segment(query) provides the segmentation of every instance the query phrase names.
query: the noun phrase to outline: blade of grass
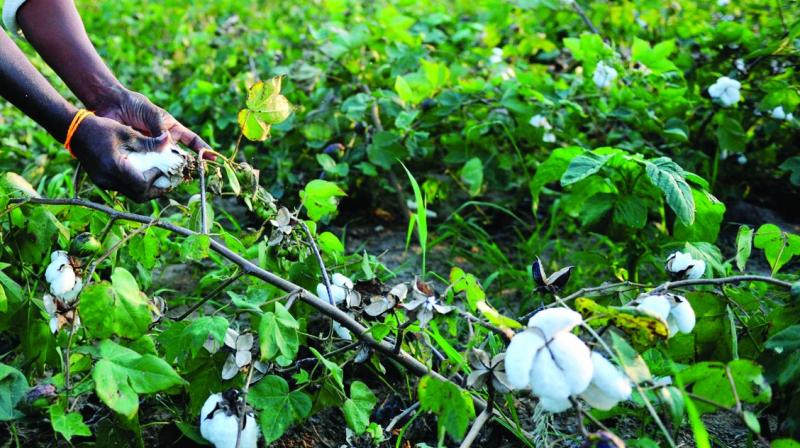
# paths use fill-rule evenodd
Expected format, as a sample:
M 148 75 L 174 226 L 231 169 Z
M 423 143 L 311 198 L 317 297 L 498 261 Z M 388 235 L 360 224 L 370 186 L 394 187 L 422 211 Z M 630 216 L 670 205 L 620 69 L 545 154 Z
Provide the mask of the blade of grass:
M 426 278 L 427 236 L 428 238 L 427 225 L 427 214 L 426 205 L 420 188 L 415 178 L 403 163 L 400 162 L 408 177 L 413 189 L 417 208 L 415 218 L 411 221 L 416 221 L 418 237 L 422 253 L 422 278 Z M 406 248 L 410 240 L 410 235 L 413 230 L 413 224 L 409 223 Z

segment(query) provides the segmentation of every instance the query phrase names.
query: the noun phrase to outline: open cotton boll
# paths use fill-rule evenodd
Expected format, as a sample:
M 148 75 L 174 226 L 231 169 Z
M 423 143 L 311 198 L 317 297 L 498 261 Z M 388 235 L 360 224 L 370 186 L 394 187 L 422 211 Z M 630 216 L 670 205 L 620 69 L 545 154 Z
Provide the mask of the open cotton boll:
M 342 287 L 331 283 L 330 288 L 332 300 L 335 304 L 339 304 L 345 300 L 347 296 L 347 291 Z M 319 283 L 316 288 L 317 296 L 323 300 L 329 303 L 331 302 L 331 298 L 329 297 L 327 288 L 323 283 Z
M 650 295 L 638 300 L 639 304 L 637 305 L 637 309 L 648 313 L 665 321 L 667 321 L 671 308 L 669 299 L 663 295 Z
M 610 86 L 617 76 L 617 71 L 613 67 L 606 64 L 602 60 L 596 66 L 593 76 L 593 81 L 598 88 L 604 89 Z
M 334 273 L 331 278 L 331 282 L 335 285 L 352 290 L 355 287 L 351 279 L 339 273 Z
M 545 343 L 541 336 L 529 330 L 515 334 L 507 349 L 504 364 L 507 377 L 509 384 L 515 389 L 525 389 L 529 387 L 530 379 L 531 367 L 537 352 Z
M 678 251 L 672 254 L 667 258 L 666 267 L 667 271 L 674 273 L 678 273 L 686 271 L 690 267 L 694 261 L 690 254 Z
M 693 329 L 696 323 L 696 317 L 693 309 L 690 303 L 684 297 L 678 296 L 673 296 L 673 300 L 674 302 L 671 308 L 668 320 L 670 328 L 670 336 L 674 335 L 678 330 L 682 333 L 690 333 Z M 673 333 L 673 325 L 676 331 Z
M 235 448 L 239 424 L 237 409 L 234 403 L 228 403 L 221 393 L 210 395 L 201 409 L 200 424 L 201 435 L 216 448 Z M 241 434 L 240 448 L 256 448 L 259 430 L 257 423 L 251 413 L 247 413 L 244 427 Z
M 725 107 L 731 106 L 736 103 L 741 99 L 740 94 L 741 83 L 740 82 L 725 76 L 718 78 L 715 83 L 708 87 L 708 91 L 709 95 Z
M 528 322 L 528 326 L 538 328 L 543 334 L 546 339 L 551 339 L 557 334 L 561 332 L 567 332 L 571 330 L 582 322 L 582 316 L 578 313 L 565 307 L 558 307 L 554 308 L 549 308 L 538 312 L 531 317 Z
M 547 348 L 540 350 L 544 352 L 550 351 L 558 367 L 562 370 L 564 378 L 570 389 L 570 395 L 577 395 L 586 389 L 592 380 L 593 374 L 593 368 L 591 358 L 591 351 L 581 339 L 571 333 L 563 333 L 556 336 Z M 534 364 L 533 368 L 535 371 L 536 367 Z
M 529 120 L 529 124 L 534 127 L 541 128 L 548 130 L 552 128 L 546 117 L 540 114 L 535 115 Z
M 48 283 L 52 283 L 55 279 L 60 273 L 64 265 L 69 264 L 69 260 L 67 251 L 59 250 L 51 253 L 51 261 L 46 269 L 45 274 L 45 278 Z
M 59 296 L 67 303 L 68 304 L 74 301 L 82 290 L 83 283 L 81 278 L 77 277 L 74 281 L 72 288 L 71 288 Z M 73 273 L 74 276 L 74 270 Z
M 140 152 L 129 152 L 127 156 L 128 161 L 132 167 L 142 173 L 144 173 L 153 168 L 157 168 L 162 174 L 153 184 L 158 188 L 173 188 L 180 184 L 183 180 L 183 172 L 188 162 L 189 157 L 187 153 L 175 145 L 171 145 L 162 151 Z
M 593 369 L 593 374 L 591 383 L 580 396 L 591 406 L 597 409 L 604 410 L 608 410 L 614 407 L 620 401 L 626 400 L 630 397 L 632 390 L 630 383 L 620 370 L 604 357 L 600 354 L 596 352 L 592 352 L 591 357 Z
M 539 398 L 539 402 L 544 409 L 549 412 L 553 413 L 557 413 L 562 412 L 570 408 L 572 404 L 569 399 L 559 399 L 542 396 Z
M 704 275 L 706 266 L 705 261 L 701 260 L 693 260 L 693 264 L 691 268 L 686 272 L 686 279 L 699 279 Z

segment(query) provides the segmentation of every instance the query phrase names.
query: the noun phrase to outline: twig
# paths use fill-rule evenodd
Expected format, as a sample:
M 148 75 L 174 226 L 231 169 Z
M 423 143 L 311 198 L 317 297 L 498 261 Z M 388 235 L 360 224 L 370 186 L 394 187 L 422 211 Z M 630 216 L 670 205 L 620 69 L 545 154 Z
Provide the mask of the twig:
M 471 427 L 469 431 L 461 443 L 460 448 L 469 448 L 478 436 L 481 430 L 484 425 L 490 418 L 492 414 L 489 407 L 486 407 L 478 416 Z
M 579 4 L 577 0 L 572 2 L 573 8 L 575 11 L 581 18 L 586 25 L 591 31 L 592 33 L 602 36 L 598 29 L 593 23 L 589 17 L 588 17 L 583 9 Z
M 157 218 L 150 223 L 148 223 L 132 232 L 128 234 L 115 244 L 99 257 L 91 263 L 89 270 L 84 281 L 84 287 L 89 285 L 92 281 L 92 277 L 98 265 L 107 258 L 121 246 L 135 236 L 142 233 L 159 222 Z M 112 220 L 109 224 L 114 221 Z
M 205 162 L 203 158 L 206 149 L 201 149 L 198 154 L 198 170 L 200 194 L 201 231 L 202 234 L 208 234 L 207 204 L 206 203 L 206 187 L 205 166 Z
M 216 297 L 222 292 L 231 284 L 239 279 L 243 275 L 243 271 L 238 271 L 234 276 L 230 277 L 223 282 L 219 285 L 210 293 L 201 300 L 195 304 L 189 309 L 180 316 L 172 320 L 179 321 L 184 319 L 193 313 L 202 306 L 210 300 L 214 299 Z
M 242 407 L 239 411 L 239 417 L 236 440 L 235 448 L 240 448 L 241 438 L 241 434 L 243 430 L 246 423 L 247 413 L 247 404 L 246 400 L 250 385 L 253 373 L 256 370 L 254 366 L 250 366 L 245 384 L 243 388 L 241 397 L 242 401 Z
M 390 182 L 394 188 L 396 193 L 400 208 L 406 218 L 413 216 L 409 209 L 403 194 L 403 189 L 397 177 L 391 167 L 388 172 Z M 377 102 L 377 98 L 373 97 L 373 101 L 370 110 L 371 118 L 374 126 L 378 132 L 385 131 L 381 121 L 379 107 Z M 371 89 L 364 84 L 363 89 L 367 95 L 372 96 Z
M 77 318 L 77 308 L 73 311 L 74 315 L 73 322 L 70 327 L 70 332 L 65 350 L 64 357 L 65 362 L 64 365 L 64 377 L 65 375 L 64 383 L 65 395 L 67 403 L 67 406 L 69 406 L 71 383 L 71 373 L 70 357 L 71 347 L 76 329 L 75 323 Z
M 492 324 L 484 321 L 466 311 L 455 308 L 460 316 L 470 322 L 473 322 L 485 328 L 502 337 L 506 342 L 510 341 L 513 336 L 514 332 L 508 329 L 503 329 Z
M 410 406 L 393 418 L 387 426 L 384 431 L 387 433 L 391 433 L 391 432 L 399 422 L 403 420 L 404 418 L 418 409 L 420 405 L 420 402 L 416 402 Z
M 327 270 L 320 252 L 313 236 L 305 222 L 297 218 L 296 221 L 304 231 L 308 239 L 309 244 L 317 260 L 321 273 L 324 285 L 328 294 L 329 304 L 336 306 L 333 297 L 331 287 L 331 283 L 328 275 Z
M 706 278 L 682 280 L 671 282 L 666 282 L 648 292 L 648 294 L 655 294 L 670 289 L 681 288 L 689 286 L 706 285 L 721 285 L 745 282 L 762 282 L 772 284 L 787 289 L 791 289 L 792 283 L 780 280 L 772 277 L 756 275 L 740 275 L 713 279 Z
M 81 177 L 81 169 L 82 165 L 79 161 L 76 166 L 75 170 L 73 174 L 72 182 L 74 190 L 73 194 L 73 198 L 79 198 L 79 193 L 80 185 L 79 185 Z

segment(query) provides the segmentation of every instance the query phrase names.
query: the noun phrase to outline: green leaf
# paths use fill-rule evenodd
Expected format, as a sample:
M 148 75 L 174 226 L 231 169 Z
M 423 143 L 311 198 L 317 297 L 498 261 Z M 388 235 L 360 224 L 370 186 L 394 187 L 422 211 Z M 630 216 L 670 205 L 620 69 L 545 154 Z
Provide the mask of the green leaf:
M 567 186 L 576 183 L 598 172 L 610 159 L 616 155 L 615 153 L 602 155 L 599 155 L 594 152 L 588 151 L 572 159 L 566 171 L 561 178 L 561 186 Z
M 771 448 L 800 448 L 800 442 L 792 439 L 776 439 L 778 440 L 773 440 L 771 444 Z
M 362 434 L 366 429 L 369 424 L 369 419 L 372 411 L 377 402 L 377 398 L 367 385 L 359 381 L 354 381 L 350 387 L 350 397 L 345 402 L 342 409 L 348 426 L 358 435 Z
M 62 435 L 67 441 L 71 441 L 73 436 L 91 436 L 92 433 L 89 427 L 83 422 L 83 418 L 81 414 L 77 412 L 66 413 L 60 404 L 55 404 L 50 407 L 50 418 L 51 424 L 54 430 Z
M 614 205 L 614 212 L 613 217 L 614 221 L 629 227 L 640 229 L 646 225 L 647 221 L 647 204 L 642 198 L 630 195 L 625 195 L 618 198 Z
M 300 391 L 289 391 L 288 383 L 281 377 L 270 375 L 265 377 L 251 388 L 247 396 L 248 402 L 259 411 L 260 426 L 267 445 L 280 438 L 291 425 L 300 422 L 310 414 L 312 407 L 311 397 Z
M 667 204 L 671 207 L 683 224 L 689 226 L 693 224 L 695 217 L 695 205 L 691 189 L 684 177 L 684 170 L 667 156 L 645 161 L 646 174 L 654 185 L 664 193 Z
M 260 119 L 258 117 L 252 110 L 244 109 L 239 112 L 237 119 L 242 133 L 248 140 L 255 141 L 265 141 L 269 135 L 270 127 Z
M 745 149 L 747 141 L 747 136 L 739 121 L 726 115 L 721 115 L 718 121 L 718 126 L 716 132 L 717 139 L 720 150 L 732 153 L 742 153 Z
M 779 167 L 780 170 L 790 173 L 790 182 L 796 186 L 800 186 L 800 156 L 797 156 L 786 159 Z
M 228 321 L 222 316 L 203 316 L 193 320 L 182 330 L 182 337 L 178 349 L 185 352 L 187 345 L 191 352 L 192 357 L 196 357 L 198 352 L 205 342 L 210 337 L 218 343 L 222 345 L 227 330 L 229 325 Z
M 152 319 L 148 305 L 147 297 L 139 289 L 133 276 L 125 268 L 117 267 L 113 272 L 110 284 L 106 281 L 89 285 L 83 290 L 79 306 L 80 314 L 83 324 L 94 337 L 101 338 L 107 338 L 113 335 L 131 339 L 135 339 L 147 333 Z
M 418 394 L 421 410 L 437 414 L 437 424 L 439 435 L 446 431 L 455 441 L 463 439 L 470 421 L 475 415 L 472 399 L 468 392 L 461 390 L 454 384 L 446 381 L 442 381 L 430 376 L 425 376 L 420 381 L 418 387 Z
M 262 360 L 273 360 L 280 354 L 286 360 L 294 359 L 299 348 L 299 341 L 298 334 L 299 324 L 289 312 L 282 304 L 276 302 L 275 307 L 275 312 L 268 312 L 263 315 L 259 327 L 259 334 L 261 357 Z
M 674 235 L 676 239 L 695 242 L 703 241 L 714 243 L 717 239 L 726 208 L 724 204 L 708 192 L 702 191 L 693 188 L 691 189 L 696 211 L 694 223 L 688 226 L 681 221 L 676 221 L 674 227 Z
M 307 184 L 303 191 L 300 192 L 300 197 L 310 219 L 317 221 L 325 217 L 331 216 L 336 212 L 338 203 L 337 197 L 346 195 L 344 191 L 335 183 L 319 179 L 315 179 Z
M 736 238 L 737 250 L 735 258 L 736 265 L 739 270 L 745 272 L 746 264 L 751 254 L 752 249 L 753 229 L 745 225 L 739 227 Z
M 484 174 L 482 161 L 479 158 L 475 157 L 466 162 L 460 171 L 460 178 L 469 188 L 469 193 L 470 197 L 474 197 L 479 194 L 483 183 Z
M 268 97 L 263 106 L 255 111 L 258 120 L 262 121 L 268 126 L 278 124 L 286 120 L 291 113 L 292 107 L 287 98 L 282 95 L 273 95 Z
M 800 350 L 800 325 L 792 325 L 775 334 L 766 341 L 765 348 L 771 349 L 779 353 L 784 353 L 796 350 Z
M 534 212 L 538 209 L 539 197 L 541 191 L 544 186 L 548 184 L 559 180 L 567 169 L 572 159 L 585 151 L 581 147 L 572 146 L 570 147 L 558 148 L 554 150 L 547 159 L 538 166 L 534 175 L 530 182 L 529 187 L 530 193 L 532 197 L 532 207 Z
M 229 185 L 231 189 L 236 196 L 239 196 L 241 192 L 240 184 L 235 172 L 231 164 L 224 160 L 223 164 L 226 175 Z
M 24 415 L 16 409 L 16 405 L 23 399 L 28 389 L 28 383 L 26 378 L 23 373 L 8 365 L 0 363 L 0 421 L 7 421 L 19 418 Z
M 334 379 L 335 382 L 342 391 L 344 391 L 343 376 L 343 371 L 341 367 L 334 362 L 328 360 L 313 347 L 309 347 L 310 350 L 314 355 L 325 367 Z
M 180 254 L 183 259 L 194 261 L 201 261 L 209 256 L 210 245 L 211 241 L 209 236 L 205 234 L 194 234 L 185 238 L 180 247 Z
M 755 247 L 764 250 L 767 260 L 771 266 L 773 275 L 780 270 L 781 267 L 790 261 L 793 256 L 800 255 L 800 236 L 788 233 L 781 230 L 777 225 L 771 224 L 765 224 L 760 226 L 755 235 L 754 242 Z
M 638 383 L 650 380 L 652 376 L 646 363 L 640 355 L 629 345 L 625 339 L 620 336 L 615 332 L 611 332 L 612 342 L 611 346 L 619 361 L 622 368 L 631 380 Z
M 726 365 L 720 362 L 703 362 L 695 364 L 679 373 L 681 381 L 693 394 L 706 398 L 727 407 L 736 406 L 736 402 L 726 368 L 728 370 L 735 386 L 737 394 L 741 402 L 748 404 L 757 404 L 768 403 L 771 399 L 771 390 L 762 374 L 762 368 L 754 362 L 749 360 L 740 359 L 733 361 Z M 700 402 L 696 406 L 701 413 L 713 412 L 717 410 L 714 406 Z
M 164 360 L 152 355 L 141 355 L 110 340 L 103 340 L 98 345 L 99 358 L 92 371 L 92 377 L 95 383 L 95 390 L 98 396 L 109 408 L 129 420 L 135 416 L 138 410 L 139 402 L 139 394 L 149 394 L 168 389 L 172 387 L 186 383 Z
M 408 151 L 402 143 L 402 138 L 398 133 L 390 131 L 381 131 L 374 134 L 372 140 L 367 148 L 367 154 L 369 161 L 373 164 L 388 170 L 399 160 L 403 159 L 408 155 Z
M 266 81 L 257 81 L 248 91 L 248 96 L 246 101 L 246 105 L 249 109 L 256 110 L 262 110 L 264 109 L 269 98 L 274 95 L 280 94 L 282 81 L 281 77 L 276 77 Z

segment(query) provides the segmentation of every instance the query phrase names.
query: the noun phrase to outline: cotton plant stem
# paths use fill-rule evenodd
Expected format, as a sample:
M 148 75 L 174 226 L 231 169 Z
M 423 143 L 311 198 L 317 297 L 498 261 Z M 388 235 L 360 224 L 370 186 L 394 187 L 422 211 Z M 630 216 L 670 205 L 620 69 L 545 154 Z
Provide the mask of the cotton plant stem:
M 240 448 L 241 440 L 241 435 L 243 430 L 246 423 L 247 405 L 246 399 L 249 389 L 254 371 L 256 370 L 254 366 L 251 365 L 243 388 L 241 397 L 243 404 L 242 409 L 239 410 L 239 416 L 235 448 Z
M 460 445 L 460 448 L 470 448 L 472 444 L 477 438 L 480 432 L 484 425 L 488 422 L 492 415 L 492 413 L 487 406 L 478 416 Z
M 82 165 L 78 162 L 75 169 L 72 180 L 73 187 L 74 191 L 73 194 L 73 198 L 79 198 L 80 183 L 81 177 Z
M 572 6 L 575 11 L 581 18 L 586 25 L 591 31 L 593 33 L 602 36 L 599 30 L 593 23 L 589 17 L 588 17 L 583 9 L 576 0 L 572 2 Z
M 318 247 L 312 234 L 306 223 L 304 221 L 297 219 L 296 221 L 304 231 L 308 239 L 308 242 L 316 259 L 320 269 L 323 282 L 327 292 L 330 305 L 335 306 L 335 302 L 334 302 L 331 288 L 331 284 L 325 264 Z
M 385 429 L 384 431 L 387 433 L 391 433 L 391 432 L 403 418 L 416 411 L 420 406 L 420 402 L 417 401 L 392 419 Z
M 770 284 L 781 287 L 785 289 L 791 289 L 792 283 L 767 276 L 755 275 L 739 275 L 730 277 L 714 278 L 709 278 L 691 279 L 667 282 L 660 285 L 648 292 L 650 295 L 671 289 L 682 288 L 690 286 L 705 285 L 721 285 L 745 282 L 761 282 Z
M 201 224 L 201 234 L 208 234 L 209 229 L 208 226 L 207 205 L 206 200 L 206 187 L 205 164 L 203 157 L 206 151 L 205 149 L 201 149 L 198 154 L 198 162 L 197 167 L 198 171 L 200 194 L 200 202 Z
M 479 318 L 466 311 L 461 310 L 456 308 L 457 313 L 463 318 L 469 322 L 473 322 L 487 329 L 501 337 L 507 342 L 509 342 L 513 336 L 513 331 L 509 329 L 504 329 L 496 326 L 490 323 L 486 322 Z
M 355 336 L 378 352 L 393 359 L 410 372 L 417 376 L 429 375 L 441 381 L 447 381 L 459 386 L 404 351 L 394 354 L 394 346 L 387 341 L 378 341 L 371 336 L 369 329 L 341 310 L 301 287 L 269 271 L 265 270 L 236 253 L 219 241 L 210 239 L 210 248 L 240 268 L 243 274 L 257 278 L 269 284 L 288 292 L 295 293 L 297 298 L 315 308 L 321 313 L 337 321 Z M 152 225 L 186 237 L 199 234 L 195 231 L 167 222 L 163 222 L 151 217 L 133 213 L 120 211 L 106 205 L 82 199 L 64 198 L 12 198 L 8 203 L 13 204 L 24 202 L 41 205 L 62 205 L 84 207 L 102 212 L 115 219 Z M 476 409 L 482 411 L 486 406 L 485 401 L 478 397 L 472 396 Z
M 223 282 L 219 285 L 210 293 L 201 300 L 195 304 L 189 309 L 180 316 L 172 320 L 181 321 L 193 313 L 202 306 L 210 300 L 214 299 L 216 297 L 221 293 L 229 286 L 236 281 L 243 275 L 243 271 L 238 271 L 234 276 L 230 277 Z

